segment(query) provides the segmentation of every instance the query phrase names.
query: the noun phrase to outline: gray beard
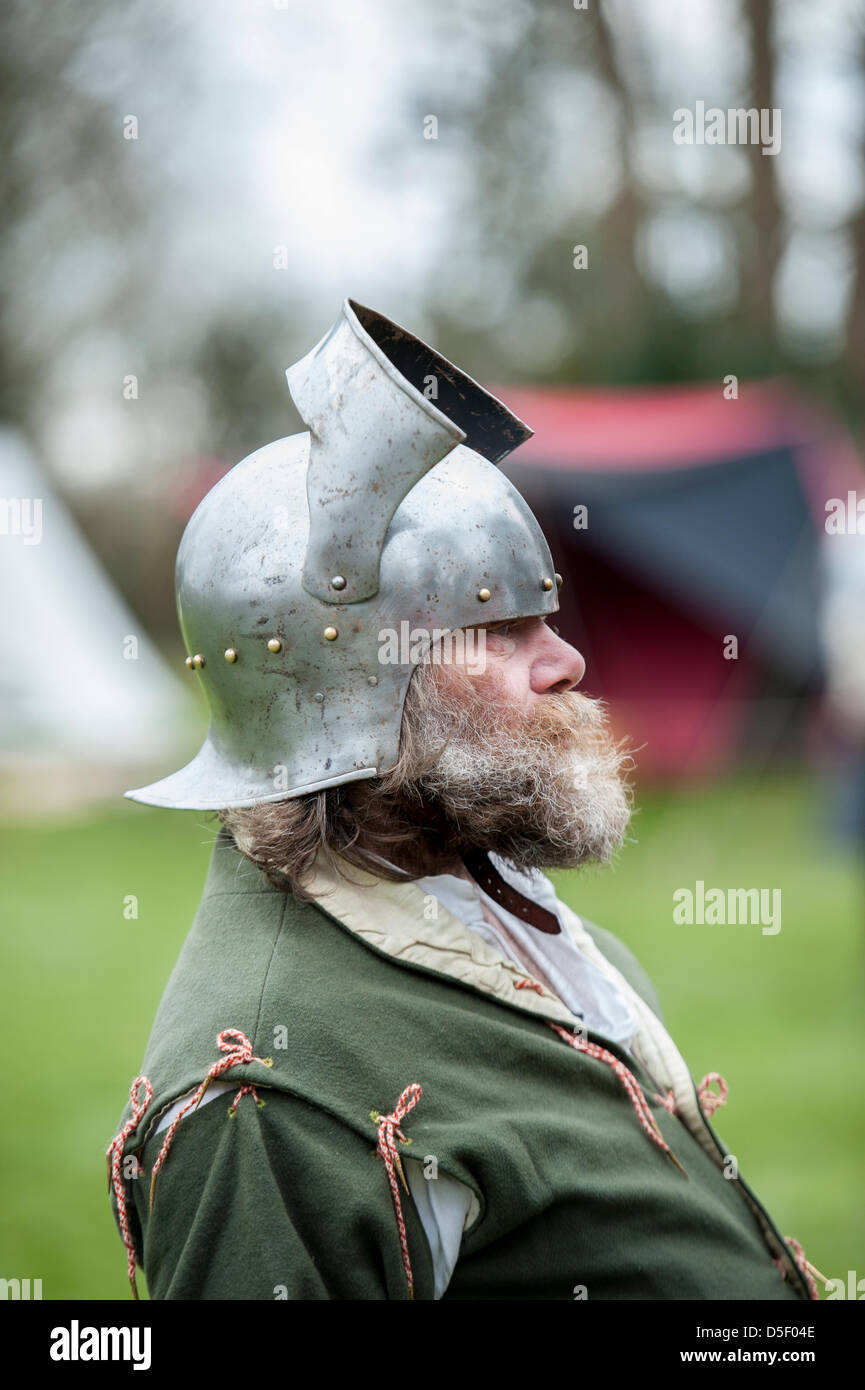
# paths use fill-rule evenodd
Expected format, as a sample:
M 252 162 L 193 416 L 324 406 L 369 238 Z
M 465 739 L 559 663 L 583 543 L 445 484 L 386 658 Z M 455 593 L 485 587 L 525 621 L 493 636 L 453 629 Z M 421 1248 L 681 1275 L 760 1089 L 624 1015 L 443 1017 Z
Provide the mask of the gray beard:
M 517 719 L 491 698 L 463 685 L 460 699 L 451 699 L 433 678 L 423 696 L 423 707 L 415 727 L 415 748 L 424 766 L 403 790 L 433 806 L 456 831 L 462 847 L 491 850 L 519 868 L 578 868 L 590 862 L 607 863 L 622 845 L 630 818 L 631 793 L 622 772 L 633 761 L 611 738 L 602 704 L 576 692 L 547 694 L 533 710 Z

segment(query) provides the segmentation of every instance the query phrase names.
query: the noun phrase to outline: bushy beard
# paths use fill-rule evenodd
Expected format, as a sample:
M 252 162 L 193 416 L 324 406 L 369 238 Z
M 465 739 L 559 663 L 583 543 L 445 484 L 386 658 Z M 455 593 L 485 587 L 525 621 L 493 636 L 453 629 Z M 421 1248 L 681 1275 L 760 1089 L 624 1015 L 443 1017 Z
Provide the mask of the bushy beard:
M 611 736 L 603 703 L 573 691 L 544 694 L 528 712 L 514 711 L 505 688 L 491 673 L 475 679 L 452 667 L 430 664 L 418 668 L 409 689 L 404 716 L 411 751 L 403 764 L 400 791 L 407 800 L 432 806 L 451 828 L 461 848 L 491 850 L 519 868 L 576 868 L 593 861 L 607 863 L 623 843 L 630 818 L 631 791 L 622 773 L 634 761 Z

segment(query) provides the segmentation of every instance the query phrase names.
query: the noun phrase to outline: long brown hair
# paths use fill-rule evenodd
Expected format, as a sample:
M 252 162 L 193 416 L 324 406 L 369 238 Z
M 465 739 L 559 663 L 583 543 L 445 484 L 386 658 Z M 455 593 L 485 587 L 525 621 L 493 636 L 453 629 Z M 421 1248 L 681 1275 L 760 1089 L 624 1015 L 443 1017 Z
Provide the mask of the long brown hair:
M 252 807 L 220 810 L 219 818 L 232 835 L 239 851 L 251 862 L 257 865 L 274 885 L 307 902 L 311 896 L 306 890 L 319 850 L 327 863 L 346 879 L 346 862 L 390 881 L 405 882 L 421 877 L 432 852 L 438 860 L 443 852 L 456 854 L 457 832 L 419 795 L 415 783 L 418 776 L 439 757 L 440 748 L 423 753 L 419 736 L 426 709 L 435 697 L 436 665 L 430 662 L 417 665 L 410 681 L 404 705 L 398 762 L 383 775 Z M 416 871 L 384 865 L 376 856 L 387 859 L 394 853 Z M 458 696 L 460 681 L 471 678 L 453 672 L 452 678 Z

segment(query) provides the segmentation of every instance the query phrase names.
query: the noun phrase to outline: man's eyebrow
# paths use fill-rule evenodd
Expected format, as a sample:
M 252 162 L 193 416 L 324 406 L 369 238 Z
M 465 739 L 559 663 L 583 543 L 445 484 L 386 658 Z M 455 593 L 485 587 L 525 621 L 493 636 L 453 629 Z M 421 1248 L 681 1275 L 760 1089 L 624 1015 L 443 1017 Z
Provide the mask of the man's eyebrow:
M 535 620 L 536 614 L 522 617 L 500 620 L 483 625 L 488 630 L 494 630 L 499 627 L 523 625 Z M 539 615 L 543 618 L 546 615 Z

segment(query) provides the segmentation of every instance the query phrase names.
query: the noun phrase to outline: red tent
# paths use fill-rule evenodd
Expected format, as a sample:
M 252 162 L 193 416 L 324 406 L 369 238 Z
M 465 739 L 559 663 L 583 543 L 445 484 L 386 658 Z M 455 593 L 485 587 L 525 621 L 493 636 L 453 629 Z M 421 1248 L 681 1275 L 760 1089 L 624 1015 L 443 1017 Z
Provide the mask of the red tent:
M 607 699 L 615 729 L 632 737 L 641 771 L 665 776 L 714 771 L 742 754 L 754 759 L 801 748 L 822 690 L 824 673 L 820 637 L 821 561 L 827 501 L 864 485 L 860 459 L 842 427 L 783 380 L 741 383 L 739 399 L 725 399 L 721 385 L 591 389 L 492 387 L 536 432 L 503 466 L 538 516 L 564 579 L 560 634 L 579 648 L 588 662 L 582 690 Z M 728 657 L 732 637 L 738 644 L 738 659 Z

